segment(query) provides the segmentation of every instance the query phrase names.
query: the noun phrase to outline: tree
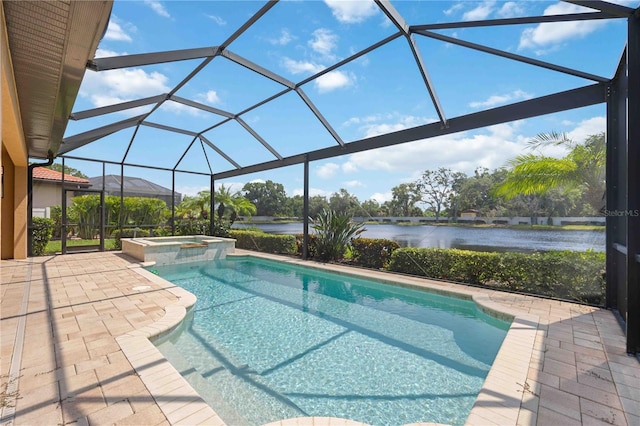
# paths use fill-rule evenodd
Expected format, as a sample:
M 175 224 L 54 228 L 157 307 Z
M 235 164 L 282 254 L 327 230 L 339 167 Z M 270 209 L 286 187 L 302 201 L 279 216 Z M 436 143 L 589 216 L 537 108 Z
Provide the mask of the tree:
M 214 196 L 214 201 L 218 203 L 217 212 L 217 216 L 219 220 L 223 219 L 225 213 L 228 214 L 229 221 L 229 225 L 233 224 L 239 215 L 251 215 L 256 214 L 257 210 L 255 205 L 245 197 L 238 191 L 232 194 L 231 190 L 223 185 L 220 185 Z
M 88 176 L 83 173 L 79 170 L 65 165 L 64 169 L 65 169 L 64 173 L 76 177 L 88 179 Z M 46 168 L 62 173 L 62 164 L 58 163 L 55 163 L 49 166 L 46 166 Z
M 334 211 L 338 215 L 346 215 L 352 217 L 357 216 L 360 211 L 360 205 L 359 201 L 355 195 L 351 195 L 346 189 L 342 188 L 337 192 L 332 194 L 329 200 L 330 209 Z
M 559 188 L 566 191 L 575 188 L 581 188 L 584 201 L 590 205 L 593 214 L 601 211 L 604 206 L 606 151 L 604 132 L 590 136 L 581 145 L 568 138 L 566 134 L 551 133 L 547 134 L 540 134 L 529 142 L 530 148 L 534 150 L 549 146 L 562 146 L 570 150 L 568 154 L 562 158 L 546 156 L 540 153 L 531 153 L 520 155 L 509 162 L 510 169 L 503 183 L 495 189 L 495 194 L 506 199 L 510 199 L 520 195 L 546 195 L 550 190 Z
M 287 196 L 282 184 L 268 180 L 265 182 L 252 182 L 245 184 L 242 190 L 244 196 L 256 207 L 258 216 L 281 216 L 286 215 L 286 208 Z
M 381 215 L 381 206 L 377 201 L 373 199 L 365 200 L 361 205 L 361 210 L 363 211 L 363 215 L 367 217 L 376 217 Z
M 329 204 L 325 196 L 319 195 L 309 197 L 309 218 L 316 218 L 324 210 L 329 209 Z
M 455 172 L 447 168 L 441 167 L 436 170 L 427 170 L 423 173 L 421 178 L 415 183 L 422 200 L 434 208 L 436 220 L 438 222 L 442 208 L 456 193 L 453 186 L 465 175 L 459 172 Z
M 504 208 L 501 198 L 492 196 L 492 191 L 495 186 L 503 181 L 507 171 L 501 168 L 490 173 L 488 168 L 480 167 L 474 171 L 474 175 L 463 180 L 460 186 L 458 194 L 458 205 L 459 211 L 474 209 L 482 216 L 500 216 Z
M 390 203 L 391 211 L 391 216 L 397 216 L 408 217 L 412 215 L 415 208 L 415 204 L 420 201 L 421 197 L 416 183 L 403 183 L 392 188 L 392 199 Z

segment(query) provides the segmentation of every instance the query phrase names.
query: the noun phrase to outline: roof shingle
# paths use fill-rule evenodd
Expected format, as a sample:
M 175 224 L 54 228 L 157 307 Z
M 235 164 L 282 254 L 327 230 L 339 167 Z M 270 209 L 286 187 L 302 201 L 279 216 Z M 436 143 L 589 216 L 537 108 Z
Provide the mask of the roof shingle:
M 35 167 L 33 170 L 33 179 L 36 180 L 54 181 L 61 182 L 62 180 L 62 173 L 60 172 L 42 167 Z M 87 179 L 73 176 L 68 174 L 64 174 L 64 178 L 65 182 L 74 183 L 80 183 L 89 185 L 90 181 Z

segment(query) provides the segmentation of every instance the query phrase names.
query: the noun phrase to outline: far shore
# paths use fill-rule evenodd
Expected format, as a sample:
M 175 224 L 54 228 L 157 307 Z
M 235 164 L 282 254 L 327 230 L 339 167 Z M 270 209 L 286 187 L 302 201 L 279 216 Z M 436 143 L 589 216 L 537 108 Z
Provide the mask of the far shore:
M 502 224 L 484 224 L 462 223 L 450 222 L 444 223 L 422 222 L 391 222 L 365 221 L 364 225 L 393 225 L 410 227 L 415 226 L 463 227 L 472 228 L 484 228 L 532 230 L 557 231 L 585 231 L 604 232 L 606 227 L 601 225 L 583 225 L 579 224 L 575 225 L 538 225 L 520 224 L 516 225 Z M 246 225 L 256 225 L 267 224 L 271 225 L 295 223 L 302 223 L 303 220 L 286 218 L 287 219 L 263 220 L 253 220 L 249 218 L 248 220 L 237 220 L 236 223 Z

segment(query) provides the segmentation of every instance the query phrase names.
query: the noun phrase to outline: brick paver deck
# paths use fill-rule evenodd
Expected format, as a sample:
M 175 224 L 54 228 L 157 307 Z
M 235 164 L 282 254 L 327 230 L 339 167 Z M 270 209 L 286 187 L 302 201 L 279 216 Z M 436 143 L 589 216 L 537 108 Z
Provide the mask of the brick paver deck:
M 187 424 L 222 425 L 222 421 L 146 338 L 165 332 L 178 324 L 195 300 L 192 295 L 141 269 L 137 263 L 119 253 L 93 253 L 31 258 L 23 261 L 1 261 L 0 379 L 2 383 L 0 399 L 1 424 L 31 425 L 36 424 L 127 424 L 150 425 Z M 637 358 L 626 355 L 624 332 L 611 311 L 569 303 L 399 276 L 396 281 L 409 285 L 425 286 L 444 292 L 456 291 L 471 296 L 484 307 L 516 317 L 467 422 L 471 424 L 589 424 L 640 425 L 640 364 Z M 278 422 L 273 424 L 348 424 L 334 419 L 316 417 Z M 372 271 L 363 274 L 388 279 L 391 275 Z M 321 268 L 344 269 L 336 266 L 316 265 Z

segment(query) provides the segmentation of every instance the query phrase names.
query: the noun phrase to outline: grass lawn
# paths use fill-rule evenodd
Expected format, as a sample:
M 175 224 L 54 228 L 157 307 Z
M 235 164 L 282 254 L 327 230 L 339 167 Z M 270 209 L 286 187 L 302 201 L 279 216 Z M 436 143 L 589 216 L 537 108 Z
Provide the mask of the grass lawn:
M 45 254 L 52 254 L 57 253 L 62 251 L 62 246 L 60 240 L 55 240 L 48 243 L 45 250 Z M 94 245 L 99 245 L 99 240 L 67 240 L 67 247 L 73 246 Z M 115 239 L 105 239 L 105 250 L 115 250 Z

